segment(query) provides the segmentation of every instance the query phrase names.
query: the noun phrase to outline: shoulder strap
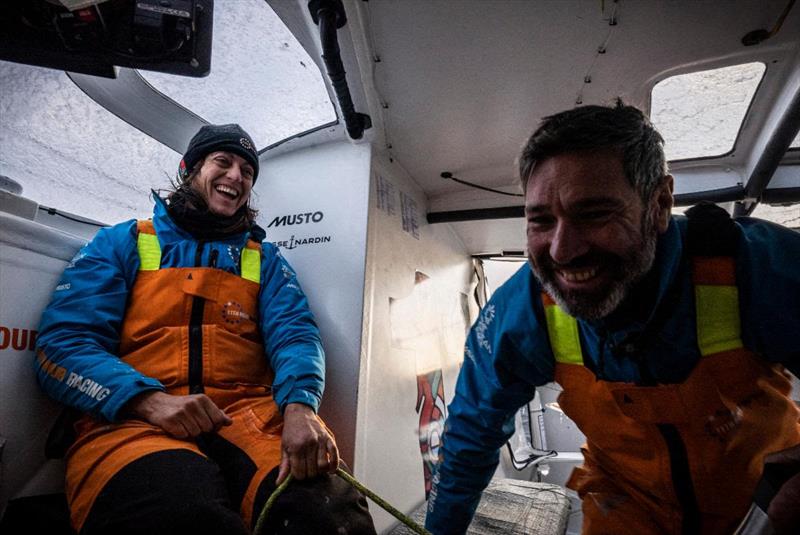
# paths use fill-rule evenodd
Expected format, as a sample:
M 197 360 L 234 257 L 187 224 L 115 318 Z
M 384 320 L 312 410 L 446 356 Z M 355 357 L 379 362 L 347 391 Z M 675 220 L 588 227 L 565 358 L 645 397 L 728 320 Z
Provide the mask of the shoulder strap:
M 137 225 L 137 248 L 140 259 L 140 271 L 154 271 L 160 269 L 161 263 L 161 249 L 152 220 L 138 220 Z M 249 239 L 241 254 L 241 277 L 260 284 L 261 264 L 261 244 Z
M 704 356 L 743 347 L 740 322 L 738 289 L 736 285 L 736 272 L 735 259 L 739 238 L 739 229 L 726 211 L 712 203 L 704 202 L 686 211 L 688 221 L 686 241 L 687 252 L 691 260 L 695 299 L 697 336 L 700 353 Z
M 252 281 L 260 285 L 261 263 L 261 244 L 253 240 L 248 240 L 246 246 L 241 253 L 241 274 L 242 278 Z
M 140 260 L 140 271 L 154 271 L 160 269 L 161 259 L 161 250 L 152 220 L 139 220 L 137 223 L 137 248 Z
M 695 257 L 716 257 L 721 256 L 734 257 L 737 251 L 739 236 L 739 230 L 727 211 L 713 203 L 704 201 L 685 211 L 688 220 L 686 244 L 688 256 Z
M 542 292 L 541 297 L 544 308 L 550 345 L 556 361 L 565 364 L 583 365 L 583 359 L 578 328 L 577 320 L 557 305 L 553 299 L 546 293 Z

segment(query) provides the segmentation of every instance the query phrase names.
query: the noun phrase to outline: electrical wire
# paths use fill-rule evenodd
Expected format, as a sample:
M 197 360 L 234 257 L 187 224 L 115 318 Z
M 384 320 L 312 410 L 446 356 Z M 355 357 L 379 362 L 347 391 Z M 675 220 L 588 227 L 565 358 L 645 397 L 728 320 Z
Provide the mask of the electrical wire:
M 506 441 L 506 446 L 508 450 L 512 465 L 517 471 L 521 471 L 532 465 L 535 466 L 547 459 L 554 457 L 558 454 L 556 450 L 542 450 L 532 447 L 532 453 L 526 458 L 522 460 L 518 460 L 514 454 L 510 441 Z M 544 408 L 531 412 L 530 401 L 526 405 L 528 416 L 527 427 L 528 425 L 528 436 L 533 440 L 533 431 L 531 413 L 544 413 Z
M 77 217 L 73 217 L 61 212 L 54 208 L 50 207 L 43 206 L 39 206 L 38 209 L 46 212 L 50 215 L 56 215 L 71 221 L 96 227 L 101 228 L 109 227 L 111 225 L 96 222 L 91 220 Z
M 472 183 L 455 177 L 449 172 L 442 172 L 440 176 L 443 178 L 454 181 L 461 184 L 478 189 L 490 192 L 509 196 L 520 197 L 524 197 L 523 194 L 507 192 Z

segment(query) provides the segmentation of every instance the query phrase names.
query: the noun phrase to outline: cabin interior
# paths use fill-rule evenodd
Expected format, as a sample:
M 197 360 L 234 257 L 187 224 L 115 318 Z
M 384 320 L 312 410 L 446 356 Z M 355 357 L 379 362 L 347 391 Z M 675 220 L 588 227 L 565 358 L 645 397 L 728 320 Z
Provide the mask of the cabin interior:
M 31 364 L 38 319 L 69 259 L 101 226 L 151 214 L 150 190 L 167 190 L 191 136 L 204 124 L 237 122 L 252 134 L 260 152 L 261 174 L 254 191 L 260 224 L 296 270 L 320 326 L 327 357 L 327 386 L 322 411 L 356 477 L 404 513 L 423 505 L 459 368 L 465 336 L 486 296 L 526 262 L 521 190 L 514 163 L 521 147 L 542 117 L 583 104 L 611 104 L 618 97 L 647 111 L 664 137 L 676 188 L 676 213 L 701 200 L 715 201 L 736 216 L 760 216 L 800 230 L 800 7 L 792 0 L 401 0 L 180 0 L 136 2 L 151 19 L 136 18 L 116 0 L 29 0 L 5 3 L 0 24 L 0 472 L 0 513 L 17 499 L 63 493 L 63 461 L 45 457 L 44 444 L 60 408 L 38 391 Z M 563 484 L 580 457 L 581 433 L 557 408 L 558 385 L 546 386 L 518 417 L 518 430 L 504 454 L 496 477 Z M 580 503 L 572 494 L 572 510 L 559 532 L 580 533 Z M 371 504 L 378 532 L 389 533 L 398 521 Z M 112 16 L 141 39 L 130 45 Z

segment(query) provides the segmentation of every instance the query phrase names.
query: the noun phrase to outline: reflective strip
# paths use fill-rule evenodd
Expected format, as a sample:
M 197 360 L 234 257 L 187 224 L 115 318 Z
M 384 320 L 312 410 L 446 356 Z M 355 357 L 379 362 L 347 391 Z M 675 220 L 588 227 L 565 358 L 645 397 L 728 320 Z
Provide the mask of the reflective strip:
M 242 251 L 241 262 L 241 277 L 256 283 L 260 283 L 260 259 L 260 251 L 257 249 L 246 248 Z
M 151 271 L 160 269 L 161 259 L 161 251 L 157 235 L 140 232 L 138 234 L 137 245 L 140 262 L 140 271 Z
M 696 285 L 695 289 L 698 345 L 702 356 L 743 347 L 741 336 L 738 291 L 737 286 L 701 285 Z
M 578 329 L 577 320 L 569 315 L 556 305 L 549 305 L 545 307 L 545 312 L 548 332 L 553 353 L 557 362 L 568 364 L 574 364 L 583 365 L 583 360 Z

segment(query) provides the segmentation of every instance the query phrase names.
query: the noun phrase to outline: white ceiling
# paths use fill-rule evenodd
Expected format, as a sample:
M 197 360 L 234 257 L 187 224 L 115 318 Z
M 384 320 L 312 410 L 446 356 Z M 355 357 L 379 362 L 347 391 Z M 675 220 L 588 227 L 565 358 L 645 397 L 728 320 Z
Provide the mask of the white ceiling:
M 514 164 L 520 148 L 542 117 L 584 103 L 608 103 L 620 95 L 628 102 L 647 108 L 650 88 L 659 80 L 677 73 L 751 61 L 765 61 L 769 68 L 759 95 L 775 97 L 789 72 L 784 66 L 796 61 L 800 31 L 800 5 L 794 8 L 777 36 L 755 47 L 743 47 L 740 39 L 748 32 L 762 28 L 771 29 L 786 6 L 788 0 L 620 0 L 481 1 L 477 0 L 373 0 L 357 3 L 371 55 L 380 59 L 372 65 L 376 97 L 383 105 L 376 122 L 385 137 L 388 153 L 401 164 L 425 191 L 432 205 L 454 210 L 482 206 L 519 204 L 518 200 L 486 193 L 465 193 L 466 187 L 440 178 L 441 171 L 451 171 L 459 178 L 510 191 L 519 191 Z M 754 118 L 741 133 L 740 142 L 748 144 L 748 137 L 760 136 L 766 119 Z M 744 164 L 748 154 L 742 151 L 720 161 L 725 169 Z M 735 183 L 745 171 L 728 174 Z M 615 8 L 617 25 L 608 25 Z M 606 45 L 606 54 L 596 54 L 600 45 Z M 590 74 L 592 83 L 584 84 L 584 75 Z M 679 189 L 694 189 L 681 183 Z M 474 199 L 464 204 L 464 196 Z

